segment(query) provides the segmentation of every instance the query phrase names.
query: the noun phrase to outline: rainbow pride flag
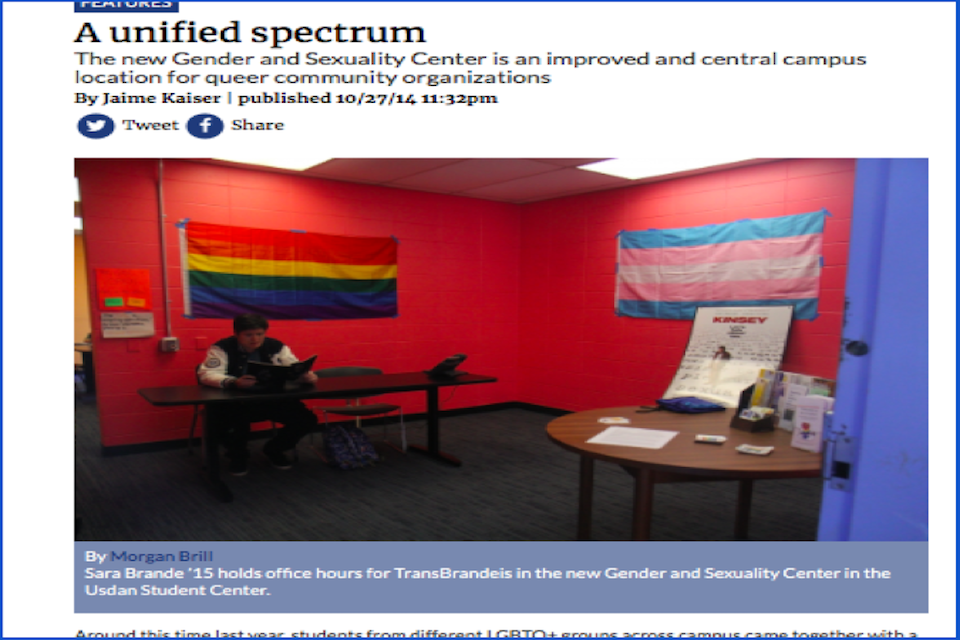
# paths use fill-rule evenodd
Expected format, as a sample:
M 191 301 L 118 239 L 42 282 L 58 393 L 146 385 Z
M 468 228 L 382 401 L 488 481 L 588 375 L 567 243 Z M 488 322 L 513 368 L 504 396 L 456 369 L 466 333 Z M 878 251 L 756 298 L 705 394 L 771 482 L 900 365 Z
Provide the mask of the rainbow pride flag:
M 737 306 L 794 305 L 794 319 L 814 319 L 817 315 L 821 267 L 823 226 L 827 211 L 689 228 L 620 232 L 616 286 L 616 312 L 620 315 L 642 318 L 693 319 L 698 307 Z
M 391 237 L 383 238 L 351 237 L 312 233 L 234 227 L 189 221 L 179 223 L 185 310 L 185 316 L 193 318 L 231 318 L 243 313 L 258 313 L 270 319 L 295 319 L 318 320 L 394 317 L 398 313 L 397 290 L 397 240 Z

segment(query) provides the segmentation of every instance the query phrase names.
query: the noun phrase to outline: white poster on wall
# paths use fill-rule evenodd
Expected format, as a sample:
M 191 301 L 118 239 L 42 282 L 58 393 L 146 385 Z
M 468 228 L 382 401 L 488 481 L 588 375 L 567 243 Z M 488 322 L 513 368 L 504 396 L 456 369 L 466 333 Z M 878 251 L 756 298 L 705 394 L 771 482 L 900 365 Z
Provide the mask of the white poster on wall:
M 101 330 L 103 339 L 151 337 L 155 334 L 154 319 L 154 314 L 147 312 L 103 312 L 101 316 Z
M 736 407 L 742 391 L 754 383 L 761 369 L 776 370 L 780 365 L 786 345 L 793 314 L 793 305 L 750 307 L 698 307 L 685 353 L 678 369 L 664 397 L 669 398 L 691 396 L 699 397 L 728 407 Z

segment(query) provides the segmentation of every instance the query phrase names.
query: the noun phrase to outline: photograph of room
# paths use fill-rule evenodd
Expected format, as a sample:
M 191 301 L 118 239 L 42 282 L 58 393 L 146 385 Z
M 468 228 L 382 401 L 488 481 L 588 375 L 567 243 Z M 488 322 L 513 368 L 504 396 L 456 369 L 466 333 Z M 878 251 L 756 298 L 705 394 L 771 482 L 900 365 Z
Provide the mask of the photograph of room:
M 605 159 L 333 159 L 294 169 L 215 159 L 76 159 L 75 251 L 76 511 L 78 540 L 357 541 L 563 541 L 577 539 L 581 458 L 548 438 L 546 428 L 553 420 L 580 411 L 653 405 L 671 385 L 691 336 L 690 318 L 630 316 L 617 307 L 618 239 L 622 232 L 695 228 L 824 212 L 815 314 L 792 322 L 780 369 L 835 381 L 849 351 L 843 338 L 855 200 L 864 194 L 861 160 L 841 158 L 739 160 L 688 168 L 666 164 L 641 177 L 621 177 L 583 168 Z M 224 502 L 212 491 L 199 437 L 209 406 L 155 404 L 143 389 L 198 385 L 198 370 L 215 343 L 234 334 L 233 313 L 211 311 L 200 295 L 190 298 L 186 236 L 204 227 L 245 229 L 258 238 L 271 231 L 393 241 L 393 306 L 384 311 L 304 319 L 269 317 L 270 300 L 253 310 L 269 318 L 268 337 L 280 340 L 300 358 L 318 356 L 311 369 L 372 366 L 386 374 L 421 373 L 454 354 L 464 354 L 462 384 L 384 389 L 364 402 L 389 403 L 403 409 L 362 423 L 381 459 L 361 469 L 342 470 L 323 459 L 323 398 L 302 398 L 319 425 L 287 452 L 292 468 L 278 470 L 263 450 L 278 424 L 254 422 L 245 474 L 230 475 L 225 458 L 219 471 L 233 498 Z M 657 484 L 648 534 L 652 541 L 736 540 L 745 536 L 734 527 L 741 483 L 706 477 L 706 481 Z M 753 484 L 747 540 L 818 540 L 825 483 L 818 472 L 765 478 Z M 618 465 L 598 462 L 593 471 L 591 540 L 632 539 L 635 476 Z M 145 294 L 130 306 L 109 307 L 108 274 L 135 274 Z M 126 333 L 105 316 L 139 311 L 153 326 Z M 462 463 L 458 466 L 411 451 L 412 446 L 437 445 Z M 914 364 L 925 368 L 925 350 Z

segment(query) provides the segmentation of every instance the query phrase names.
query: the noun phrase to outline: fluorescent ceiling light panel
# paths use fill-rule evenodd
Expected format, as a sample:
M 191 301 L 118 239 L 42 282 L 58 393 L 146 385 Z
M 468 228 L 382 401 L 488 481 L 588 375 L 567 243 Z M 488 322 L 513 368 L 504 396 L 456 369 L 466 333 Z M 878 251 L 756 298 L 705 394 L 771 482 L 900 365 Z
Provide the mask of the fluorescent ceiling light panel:
M 267 153 L 252 153 L 246 154 L 233 154 L 228 157 L 222 156 L 214 159 L 238 163 L 248 164 L 300 171 L 304 170 L 330 160 L 332 158 L 318 158 L 314 155 L 304 154 L 300 155 L 287 153 L 274 155 Z
M 661 176 L 739 162 L 747 159 L 743 158 L 714 157 L 700 157 L 696 158 L 674 158 L 614 159 L 602 161 L 577 167 L 581 169 L 633 180 Z

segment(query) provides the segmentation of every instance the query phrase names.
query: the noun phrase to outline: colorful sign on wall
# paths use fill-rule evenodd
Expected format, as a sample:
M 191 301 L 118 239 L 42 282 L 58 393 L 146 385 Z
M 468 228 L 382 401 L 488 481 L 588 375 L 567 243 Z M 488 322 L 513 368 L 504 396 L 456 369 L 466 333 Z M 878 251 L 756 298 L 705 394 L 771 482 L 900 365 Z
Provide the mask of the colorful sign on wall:
M 795 319 L 811 320 L 817 317 L 820 282 L 824 220 L 829 213 L 822 211 L 763 219 L 750 219 L 699 227 L 641 231 L 624 231 L 619 234 L 616 309 L 618 315 L 641 318 L 693 319 L 698 307 L 793 305 Z
M 244 228 L 189 221 L 178 223 L 180 233 L 185 315 L 192 318 L 230 318 L 243 313 L 257 313 L 272 319 L 338 320 L 394 317 L 398 315 L 397 292 L 397 239 L 392 237 L 354 237 L 292 231 Z
M 97 305 L 100 311 L 114 312 L 133 311 L 146 311 L 152 309 L 149 270 L 142 269 L 97 268 L 95 269 Z

